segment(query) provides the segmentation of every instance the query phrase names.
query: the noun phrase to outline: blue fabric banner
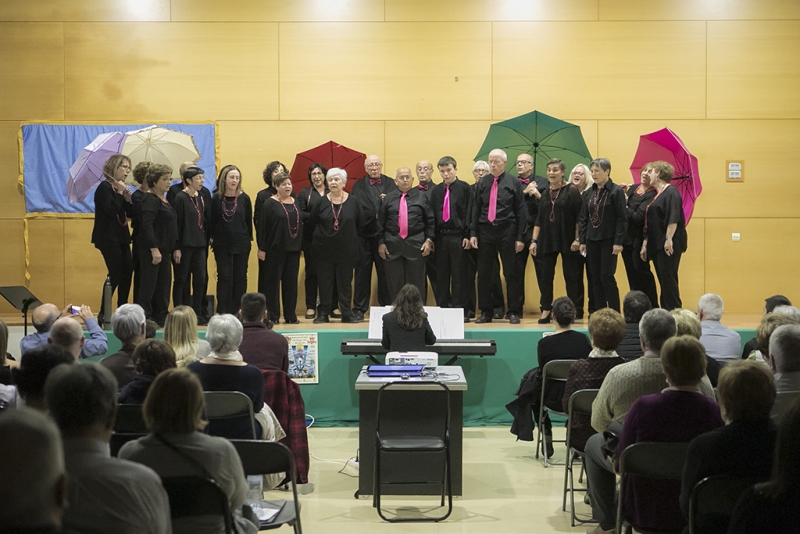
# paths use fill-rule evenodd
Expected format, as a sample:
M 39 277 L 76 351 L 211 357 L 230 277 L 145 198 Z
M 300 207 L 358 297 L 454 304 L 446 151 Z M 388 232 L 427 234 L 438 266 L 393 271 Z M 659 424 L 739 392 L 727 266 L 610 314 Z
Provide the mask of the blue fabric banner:
M 94 191 L 89 193 L 83 201 L 70 203 L 67 194 L 67 183 L 71 166 L 75 163 L 84 148 L 100 134 L 115 132 L 123 133 L 148 127 L 155 123 L 140 124 L 108 125 L 28 124 L 22 126 L 23 177 L 27 213 L 94 214 Z M 184 124 L 170 123 L 156 125 L 192 135 L 200 156 L 197 165 L 204 169 L 207 178 L 205 186 L 213 190 L 216 177 L 215 124 Z

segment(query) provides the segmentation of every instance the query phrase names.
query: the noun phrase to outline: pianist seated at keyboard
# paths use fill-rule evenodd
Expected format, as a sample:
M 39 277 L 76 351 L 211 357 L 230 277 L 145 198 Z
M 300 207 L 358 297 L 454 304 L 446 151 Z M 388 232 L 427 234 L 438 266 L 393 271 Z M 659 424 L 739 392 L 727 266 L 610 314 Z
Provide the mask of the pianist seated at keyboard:
M 421 296 L 417 287 L 411 284 L 406 284 L 400 291 L 394 303 L 394 310 L 383 316 L 383 330 L 382 345 L 389 351 L 409 352 L 414 351 L 427 351 L 426 346 L 435 344 L 436 339 L 424 310 Z

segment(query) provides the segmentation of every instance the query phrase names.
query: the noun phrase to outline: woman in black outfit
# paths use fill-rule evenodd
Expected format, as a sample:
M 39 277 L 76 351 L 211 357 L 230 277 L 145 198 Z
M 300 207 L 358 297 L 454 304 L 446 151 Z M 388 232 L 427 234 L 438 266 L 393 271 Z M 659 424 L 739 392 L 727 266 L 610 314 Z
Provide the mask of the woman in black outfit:
M 142 161 L 136 165 L 132 172 L 135 182 L 140 185 L 137 190 L 132 193 L 131 198 L 132 210 L 131 225 L 133 284 L 133 302 L 138 302 L 138 290 L 140 283 L 140 257 L 139 259 L 141 216 L 141 203 L 145 194 L 149 189 L 147 185 L 146 176 L 147 171 L 154 163 L 147 161 Z
M 328 192 L 325 180 L 327 169 L 319 163 L 313 163 L 308 170 L 308 176 L 310 185 L 302 190 L 297 198 L 297 205 L 301 212 L 304 222 L 307 222 L 314 205 L 324 197 Z M 312 249 L 312 236 L 310 232 L 304 232 L 302 247 L 305 264 L 305 283 L 306 319 L 312 319 L 316 317 L 317 309 L 318 282 Z
M 144 309 L 146 317 L 163 326 L 169 309 L 170 291 L 172 276 L 170 257 L 175 249 L 178 237 L 176 213 L 164 197 L 170 186 L 172 169 L 167 165 L 154 164 L 148 170 L 146 175 L 149 191 L 144 196 L 141 206 L 141 222 L 140 273 L 139 304 Z
M 198 318 L 206 315 L 203 308 L 207 273 L 207 213 L 209 208 L 204 197 L 200 192 L 204 182 L 204 170 L 193 166 L 186 169 L 182 177 L 184 189 L 175 195 L 174 204 L 178 228 L 178 249 L 173 254 L 175 261 L 175 282 L 173 288 L 173 308 L 182 305 L 191 306 Z M 191 274 L 192 288 L 190 301 L 185 301 L 185 287 Z
M 389 351 L 426 351 L 428 345 L 432 345 L 437 341 L 428 320 L 427 315 L 423 308 L 423 302 L 418 288 L 412 284 L 405 284 L 399 292 L 394 303 L 394 310 L 382 316 L 383 323 L 382 346 Z
M 103 169 L 104 180 L 98 185 L 94 195 L 95 215 L 92 236 L 92 242 L 103 256 L 107 269 L 112 291 L 117 290 L 117 306 L 128 303 L 132 273 L 131 240 L 127 217 L 133 216 L 130 191 L 125 182 L 132 168 L 131 160 L 125 155 L 113 155 L 105 163 Z M 101 305 L 98 318 L 101 322 L 105 312 L 101 290 Z
M 541 295 L 540 300 L 542 316 L 538 321 L 542 325 L 551 322 L 550 312 L 553 299 L 553 285 L 557 256 L 561 255 L 563 273 L 569 298 L 576 304 L 583 301 L 582 264 L 579 252 L 578 227 L 578 218 L 581 210 L 582 202 L 580 193 L 575 185 L 565 181 L 565 164 L 560 159 L 551 159 L 547 166 L 547 178 L 550 183 L 549 188 L 542 194 L 533 233 L 533 238 L 529 250 L 532 256 L 541 257 L 542 275 L 538 281 Z
M 268 186 L 257 193 L 253 210 L 253 219 L 256 235 L 256 242 L 261 244 L 260 228 L 261 230 L 260 217 L 261 211 L 265 200 L 275 195 L 277 191 L 273 183 L 274 176 L 279 173 L 288 172 L 285 165 L 278 161 L 272 161 L 267 165 L 262 174 L 263 181 Z M 265 266 L 266 267 L 264 258 L 267 251 L 259 248 L 257 253 L 258 257 L 258 277 L 257 281 L 258 293 L 266 294 Z
M 641 260 L 640 251 L 643 240 L 643 233 L 644 219 L 647 208 L 656 195 L 656 191 L 651 182 L 649 171 L 651 164 L 647 163 L 641 170 L 641 183 L 637 186 L 630 185 L 626 191 L 627 201 L 627 207 L 628 229 L 623 244 L 623 257 L 630 289 L 644 292 L 653 306 L 658 304 L 655 280 L 650 268 L 649 262 Z
M 326 178 L 329 189 L 329 193 L 314 205 L 309 220 L 308 231 L 313 232 L 312 245 L 312 253 L 315 258 L 320 295 L 320 309 L 313 323 L 328 323 L 332 307 L 335 280 L 340 311 L 344 323 L 358 322 L 352 317 L 351 300 L 352 293 L 351 288 L 355 259 L 358 255 L 359 245 L 358 228 L 362 227 L 360 223 L 361 217 L 357 199 L 344 190 L 348 174 L 341 168 L 333 168 L 328 171 Z
M 640 254 L 643 261 L 652 260 L 654 264 L 661 288 L 661 308 L 668 310 L 682 307 L 679 289 L 678 274 L 681 255 L 687 248 L 687 237 L 681 195 L 677 188 L 669 185 L 674 173 L 674 166 L 662 161 L 652 162 L 649 171 L 652 183 L 658 193 L 646 210 L 644 226 L 644 239 Z
M 252 206 L 249 196 L 241 190 L 241 173 L 236 165 L 226 165 L 221 170 L 218 177 L 209 215 L 209 234 L 217 265 L 217 312 L 221 314 L 236 314 L 240 306 L 240 301 L 247 288 L 247 280 L 248 262 L 252 238 Z
M 591 177 L 591 172 L 588 166 L 584 164 L 577 164 L 570 173 L 569 181 L 575 184 L 581 194 L 582 199 L 582 203 L 587 202 L 594 182 Z M 584 292 L 588 300 L 588 306 L 587 311 L 590 314 L 599 309 L 595 300 L 594 292 L 591 288 L 593 287 L 593 280 L 590 273 L 587 268 L 585 254 L 579 254 L 581 265 L 581 289 L 584 290 L 583 281 L 583 274 L 586 274 L 587 287 L 590 289 Z M 581 320 L 584 316 L 584 300 L 576 302 L 577 312 L 576 320 Z
M 263 203 L 260 215 L 261 235 L 258 245 L 260 255 L 269 249 L 269 255 L 265 255 L 265 294 L 269 320 L 275 323 L 279 322 L 282 299 L 284 320 L 288 324 L 298 324 L 296 309 L 299 263 L 303 237 L 303 229 L 302 214 L 293 197 L 291 176 L 286 172 L 276 174 L 273 180 L 277 193 Z

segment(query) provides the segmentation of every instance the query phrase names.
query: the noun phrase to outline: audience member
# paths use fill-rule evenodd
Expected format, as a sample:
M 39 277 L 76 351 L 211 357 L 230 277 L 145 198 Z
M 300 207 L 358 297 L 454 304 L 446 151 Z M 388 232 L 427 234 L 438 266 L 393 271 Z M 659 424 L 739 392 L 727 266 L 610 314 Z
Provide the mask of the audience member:
M 788 298 L 782 295 L 774 295 L 765 299 L 764 314 L 766 316 L 772 313 L 775 307 L 781 305 L 786 305 L 791 306 L 791 303 Z M 757 342 L 755 337 L 745 343 L 741 358 L 746 359 L 750 357 L 753 351 L 757 350 Z
M 240 316 L 243 326 L 242 342 L 239 346 L 239 350 L 245 362 L 261 369 L 273 369 L 288 372 L 288 339 L 272 330 L 273 323 L 267 319 L 266 299 L 262 293 L 247 293 L 241 298 Z
M 150 319 L 147 319 L 145 325 L 146 329 L 146 333 L 145 338 L 148 339 L 152 339 L 156 338 L 156 333 L 159 328 L 158 323 Z
M 49 375 L 45 388 L 45 394 L 50 413 L 60 428 L 63 440 L 65 464 L 68 476 L 68 508 L 64 515 L 64 527 L 83 533 L 105 533 L 112 532 L 116 534 L 171 533 L 171 525 L 169 504 L 166 493 L 157 474 L 145 466 L 110 456 L 108 443 L 113 429 L 117 406 L 117 385 L 111 371 L 93 362 L 80 365 L 61 365 Z
M 660 358 L 669 387 L 660 393 L 645 395 L 636 400 L 626 416 L 622 434 L 617 445 L 616 458 L 620 457 L 625 448 L 636 443 L 647 442 L 688 442 L 699 435 L 719 428 L 724 425 L 718 404 L 700 392 L 699 385 L 705 374 L 706 361 L 704 348 L 698 340 L 690 336 L 678 336 L 668 339 L 663 346 Z M 680 482 L 640 478 L 627 478 L 625 487 L 620 490 L 624 495 L 622 515 L 638 532 L 678 532 L 686 523 L 679 510 Z
M 756 331 L 755 346 L 753 351 L 749 354 L 748 359 L 767 365 L 766 359 L 768 358 L 769 348 L 769 340 L 774 330 L 780 326 L 787 325 L 795 325 L 799 323 L 789 315 L 772 313 L 764 316 Z
M 61 346 L 50 344 L 46 344 L 29 350 L 21 358 L 20 367 L 12 370 L 12 376 L 17 388 L 17 394 L 24 401 L 24 405 L 45 412 L 46 408 L 44 393 L 44 387 L 48 376 L 52 369 L 61 364 L 75 364 L 74 356 Z M 17 399 L 17 405 L 21 404 Z
M 178 367 L 185 367 L 194 362 L 207 356 L 211 351 L 210 346 L 206 340 L 199 339 L 198 332 L 198 318 L 192 307 L 183 305 L 175 307 L 167 316 L 163 333 L 164 339 L 174 350 Z
M 20 343 L 20 353 L 24 354 L 29 350 L 47 343 L 51 333 L 51 329 L 56 321 L 61 318 L 72 317 L 72 305 L 67 306 L 61 313 L 54 304 L 47 303 L 39 306 L 33 311 L 32 320 L 36 332 L 23 337 Z M 82 305 L 76 315 L 83 320 L 90 335 L 90 339 L 86 340 L 80 352 L 80 358 L 86 358 L 105 354 L 108 349 L 108 342 L 107 337 L 94 317 L 89 306 Z M 81 328 L 81 337 L 83 333 Z
M 103 359 L 99 362 L 109 369 L 115 377 L 121 389 L 131 381 L 135 373 L 132 355 L 135 349 L 145 338 L 146 331 L 144 310 L 137 304 L 124 304 L 116 309 L 111 320 L 113 334 L 123 343 L 120 351 Z
M 726 365 L 719 374 L 718 399 L 726 426 L 698 436 L 690 444 L 683 473 L 680 503 L 683 514 L 688 520 L 689 508 L 689 498 L 695 485 L 706 477 L 718 475 L 734 476 L 762 481 L 769 478 L 772 467 L 776 436 L 776 428 L 769 415 L 776 396 L 773 377 L 763 365 L 747 361 L 736 361 Z M 723 534 L 727 532 L 728 518 L 717 515 L 703 515 L 698 516 L 698 531 L 710 534 Z
M 13 385 L 13 381 L 11 373 L 11 367 L 18 367 L 18 363 L 11 358 L 7 351 L 9 334 L 7 325 L 4 321 L 0 320 L 0 385 Z
M 382 344 L 388 351 L 400 351 L 404 352 L 417 351 L 427 351 L 427 346 L 435 344 L 436 339 L 424 310 L 422 297 L 417 286 L 412 284 L 406 284 L 399 290 L 394 302 L 394 309 L 390 312 L 383 315 Z
M 670 311 L 670 313 L 676 321 L 677 336 L 688 335 L 699 340 L 702 334 L 702 329 L 700 321 L 695 313 L 689 310 L 682 308 L 676 308 Z M 719 372 L 723 365 L 706 354 L 706 373 L 712 386 L 717 386 Z
M 70 317 L 62 317 L 54 322 L 48 337 L 47 343 L 61 346 L 71 353 L 76 361 L 80 358 L 81 353 L 86 340 L 83 334 L 83 331 L 78 321 Z
M 132 357 L 136 373 L 128 384 L 121 388 L 118 401 L 122 404 L 143 404 L 150 387 L 157 376 L 161 373 L 177 366 L 175 353 L 167 342 L 157 339 L 151 339 L 143 342 L 136 347 Z
M 34 410 L 23 408 L 0 413 L 0 481 L 0 532 L 21 534 L 25 533 L 56 534 L 61 532 L 62 516 L 67 505 L 67 483 L 61 439 L 57 427 L 50 418 Z
M 236 519 L 237 527 L 242 526 L 242 509 L 248 489 L 238 452 L 228 439 L 206 435 L 202 431 L 208 422 L 204 420 L 205 404 L 203 389 L 197 376 L 186 369 L 169 369 L 160 374 L 154 381 L 143 406 L 144 420 L 150 435 L 125 444 L 120 451 L 119 457 L 149 466 L 162 478 L 190 476 L 210 477 L 219 484 L 227 496 L 231 511 Z M 224 532 L 224 527 L 221 518 L 200 516 L 173 519 L 173 533 Z M 250 531 L 255 532 L 257 523 L 249 522 Z
M 800 324 L 800 309 L 794 306 L 788 305 L 780 305 L 773 308 L 773 313 L 787 315 L 791 317 Z
M 643 353 L 641 346 L 639 331 L 639 323 L 643 315 L 652 308 L 652 304 L 646 294 L 641 291 L 635 290 L 627 293 L 623 300 L 623 313 L 625 321 L 625 333 L 623 338 L 616 349 L 618 355 L 626 360 L 632 360 L 641 357 Z
M 702 296 L 698 303 L 697 315 L 701 322 L 702 330 L 700 341 L 704 346 L 707 355 L 723 363 L 738 359 L 742 349 L 740 335 L 736 332 L 721 324 L 720 320 L 724 311 L 724 304 L 722 298 L 718 295 L 709 293 Z
M 771 415 L 776 424 L 780 424 L 782 418 L 789 409 L 800 397 L 800 325 L 785 325 L 775 329 L 769 340 L 769 350 L 767 360 L 774 374 L 777 396 Z

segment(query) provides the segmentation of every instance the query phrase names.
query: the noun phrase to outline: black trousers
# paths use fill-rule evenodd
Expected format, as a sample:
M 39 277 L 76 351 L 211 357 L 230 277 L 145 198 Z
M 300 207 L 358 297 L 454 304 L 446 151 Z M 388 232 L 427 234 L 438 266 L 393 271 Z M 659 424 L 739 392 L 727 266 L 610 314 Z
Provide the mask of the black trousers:
M 440 234 L 435 238 L 436 258 L 436 306 L 447 308 L 465 308 L 465 316 L 468 312 L 466 304 L 468 286 L 467 269 L 467 261 L 468 252 L 463 249 L 463 236 L 460 232 L 451 234 Z M 474 295 L 474 275 L 472 291 Z
M 217 267 L 217 312 L 221 314 L 232 314 L 236 315 L 240 307 L 241 299 L 247 289 L 247 276 L 249 252 L 236 254 L 215 251 L 215 256 Z
M 675 251 L 672 256 L 669 256 L 662 250 L 656 253 L 653 261 L 660 284 L 661 294 L 661 308 L 668 310 L 682 307 L 682 302 L 680 297 L 678 273 L 682 252 Z
M 153 320 L 163 326 L 169 310 L 170 290 L 172 279 L 172 272 L 171 251 L 161 250 L 162 260 L 156 266 L 152 262 L 152 254 L 150 249 L 141 248 L 139 252 L 140 258 L 140 284 L 138 298 L 138 303 L 144 310 L 146 318 Z
M 553 295 L 553 286 L 557 257 L 561 254 L 562 264 L 562 270 L 566 286 L 567 295 L 578 308 L 578 301 L 582 303 L 584 299 L 582 256 L 577 252 L 552 252 L 541 255 L 542 274 L 539 279 L 540 297 L 540 306 L 543 311 L 552 309 Z
M 391 260 L 384 260 L 384 269 L 386 274 L 389 293 L 390 302 L 393 302 L 404 285 L 409 284 L 415 285 L 423 296 L 425 289 L 425 273 L 426 259 L 420 253 L 418 257 L 408 258 L 410 257 L 401 256 Z
M 466 306 L 470 314 L 474 317 L 477 309 L 476 275 L 478 271 L 477 264 L 478 251 L 475 249 L 469 249 L 465 255 L 466 276 L 465 287 L 466 294 L 465 299 Z M 493 311 L 495 315 L 503 316 L 505 312 L 505 299 L 503 293 L 502 283 L 499 276 L 500 270 L 499 260 L 496 256 L 494 259 L 494 273 L 491 280 L 492 287 L 491 292 L 492 298 L 494 302 Z
M 522 280 L 517 268 L 517 264 L 515 248 L 516 234 L 515 228 L 511 225 L 505 224 L 501 225 L 481 224 L 478 231 L 478 245 L 479 305 L 483 314 L 489 315 L 493 313 L 496 303 L 492 295 L 492 281 L 496 259 L 499 253 L 506 283 L 508 310 L 509 314 L 521 315 L 524 298 L 522 291 Z
M 274 322 L 278 322 L 281 310 L 281 301 L 282 299 L 284 320 L 293 322 L 297 320 L 296 312 L 300 251 L 288 251 L 273 249 L 269 251 L 265 264 L 265 279 L 266 291 L 265 295 L 269 319 Z
M 615 277 L 617 262 L 617 256 L 613 254 L 614 238 L 598 241 L 588 240 L 586 244 L 587 260 L 587 271 L 591 274 L 592 280 L 589 290 L 594 292 L 598 309 L 608 307 L 620 312 L 620 304 L 619 292 Z
M 329 316 L 333 308 L 334 291 L 336 291 L 339 308 L 343 318 L 351 316 L 351 285 L 353 281 L 353 259 L 348 257 L 332 258 L 319 255 L 315 259 L 320 296 L 319 316 Z
M 384 261 L 378 253 L 378 237 L 366 237 L 360 239 L 360 249 L 359 256 L 355 264 L 355 278 L 353 304 L 353 309 L 365 313 L 369 310 L 372 281 L 372 266 L 374 263 L 377 276 L 378 302 L 381 307 L 392 304 L 390 297 L 384 270 Z
M 130 246 L 117 243 L 108 243 L 98 247 L 102 255 L 105 262 L 110 280 L 112 291 L 117 291 L 117 305 L 119 306 L 128 302 L 129 295 L 130 291 L 133 266 Z M 103 292 L 101 287 L 101 304 L 99 315 L 101 318 L 105 310 L 102 296 Z M 105 279 L 102 284 L 105 285 Z
M 534 266 L 537 284 L 542 275 L 542 266 L 540 258 L 531 256 L 529 251 L 530 241 L 527 241 L 522 251 L 516 254 L 517 268 L 521 278 L 522 288 L 523 304 L 524 306 L 525 290 L 525 276 L 528 260 L 531 257 Z
M 432 294 L 433 294 L 436 306 L 442 306 L 438 303 L 437 290 L 438 281 L 437 272 L 437 262 L 436 258 L 437 254 L 435 249 L 434 251 L 426 257 L 426 263 L 425 267 L 426 275 L 425 290 L 422 294 L 423 304 L 428 305 L 427 299 L 428 293 L 427 289 L 430 284 Z
M 138 290 L 140 282 L 140 263 L 139 244 L 136 240 L 132 240 L 132 271 L 133 275 L 132 292 L 132 302 L 138 302 Z
M 644 292 L 649 299 L 653 307 L 657 306 L 658 300 L 657 296 L 656 283 L 648 261 L 643 261 L 640 256 L 640 252 L 642 244 L 642 240 L 635 240 L 633 244 L 624 246 L 622 254 L 630 289 Z
M 174 264 L 174 279 L 172 299 L 174 308 L 180 305 L 191 306 L 199 318 L 205 316 L 204 304 L 206 288 L 207 268 L 207 249 L 203 247 L 182 247 L 180 263 Z

